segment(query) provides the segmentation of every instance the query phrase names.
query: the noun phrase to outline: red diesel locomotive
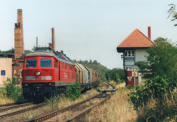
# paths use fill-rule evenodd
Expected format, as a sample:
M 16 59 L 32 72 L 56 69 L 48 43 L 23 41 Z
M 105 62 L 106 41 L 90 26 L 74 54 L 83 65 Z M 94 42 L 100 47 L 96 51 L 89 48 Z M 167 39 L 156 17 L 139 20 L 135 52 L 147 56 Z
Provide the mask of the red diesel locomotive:
M 48 49 L 44 48 L 40 48 L 40 50 L 36 51 L 33 53 L 27 54 L 25 57 L 23 72 L 23 83 L 22 81 L 23 92 L 24 98 L 28 99 L 32 97 L 39 96 L 45 96 L 50 95 L 55 92 L 61 90 L 62 87 L 72 84 L 76 81 L 76 73 L 74 65 L 71 60 L 67 57 L 61 52 L 55 52 L 49 48 Z
M 63 91 L 66 87 L 76 82 L 76 80 L 81 83 L 81 87 L 90 88 L 90 84 L 98 80 L 98 75 L 94 70 L 94 72 L 90 69 L 83 66 L 83 67 L 78 69 L 75 65 L 63 52 L 53 51 L 52 49 L 48 48 L 37 48 L 35 52 L 27 54 L 25 57 L 24 63 L 23 74 L 22 72 L 23 78 L 22 85 L 24 98 L 29 100 L 44 97 L 50 96 L 57 92 Z

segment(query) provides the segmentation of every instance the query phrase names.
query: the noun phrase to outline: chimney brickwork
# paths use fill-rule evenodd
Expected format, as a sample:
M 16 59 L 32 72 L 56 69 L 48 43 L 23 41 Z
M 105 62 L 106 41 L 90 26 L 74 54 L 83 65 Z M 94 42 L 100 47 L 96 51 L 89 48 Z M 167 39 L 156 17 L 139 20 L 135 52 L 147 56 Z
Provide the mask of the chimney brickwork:
M 55 52 L 55 31 L 53 27 L 52 30 L 52 48 Z
M 23 32 L 23 22 L 22 13 L 22 9 L 18 9 L 17 16 L 17 23 L 15 23 L 14 36 L 14 46 L 15 54 L 15 58 L 19 58 L 23 55 L 24 51 L 24 47 Z
M 19 80 L 20 83 L 22 80 L 22 72 L 24 60 L 23 53 L 24 55 L 24 47 L 23 32 L 23 22 L 22 9 L 18 9 L 17 12 L 17 23 L 15 23 L 14 34 L 14 52 L 15 50 L 14 55 L 12 69 L 13 69 L 12 73 L 13 77 L 16 76 Z
M 150 41 L 151 39 L 151 28 L 152 27 L 148 26 L 148 37 Z

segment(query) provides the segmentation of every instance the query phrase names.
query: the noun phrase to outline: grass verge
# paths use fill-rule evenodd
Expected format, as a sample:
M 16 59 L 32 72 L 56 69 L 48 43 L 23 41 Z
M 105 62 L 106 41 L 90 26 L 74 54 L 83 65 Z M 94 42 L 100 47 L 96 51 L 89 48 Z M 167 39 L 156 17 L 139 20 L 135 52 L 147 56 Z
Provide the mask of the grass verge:
M 121 84 L 119 85 L 115 86 L 118 88 L 119 88 L 117 92 L 103 105 L 99 106 L 95 108 L 89 113 L 85 115 L 83 121 L 91 122 L 95 121 L 93 122 L 136 122 L 137 116 L 137 114 L 135 110 L 133 109 L 133 105 L 130 103 L 128 99 L 129 99 L 128 92 L 129 94 L 130 90 L 126 88 L 121 88 L 125 85 Z

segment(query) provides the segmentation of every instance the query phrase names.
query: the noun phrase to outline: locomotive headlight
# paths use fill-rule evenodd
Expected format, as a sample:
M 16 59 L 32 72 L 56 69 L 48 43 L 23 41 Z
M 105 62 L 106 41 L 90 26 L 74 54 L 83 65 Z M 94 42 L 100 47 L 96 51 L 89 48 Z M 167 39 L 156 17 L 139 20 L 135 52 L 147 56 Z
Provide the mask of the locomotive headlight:
M 41 72 L 40 71 L 36 71 L 35 74 L 36 76 L 40 76 Z

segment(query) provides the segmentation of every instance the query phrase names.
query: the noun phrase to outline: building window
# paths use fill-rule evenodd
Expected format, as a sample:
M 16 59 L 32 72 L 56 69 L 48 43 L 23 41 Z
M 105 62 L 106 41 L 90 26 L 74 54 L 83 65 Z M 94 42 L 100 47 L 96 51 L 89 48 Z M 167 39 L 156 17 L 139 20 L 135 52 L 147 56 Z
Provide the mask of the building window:
M 5 76 L 6 75 L 6 71 L 5 70 L 1 70 L 1 76 Z
M 125 56 L 127 56 L 127 51 L 125 51 Z
M 131 56 L 135 56 L 135 51 L 133 50 L 126 50 L 124 55 L 130 57 Z
M 132 54 L 132 56 L 135 56 L 135 51 L 133 49 Z
M 131 51 L 129 49 L 128 54 L 128 56 L 131 56 Z

